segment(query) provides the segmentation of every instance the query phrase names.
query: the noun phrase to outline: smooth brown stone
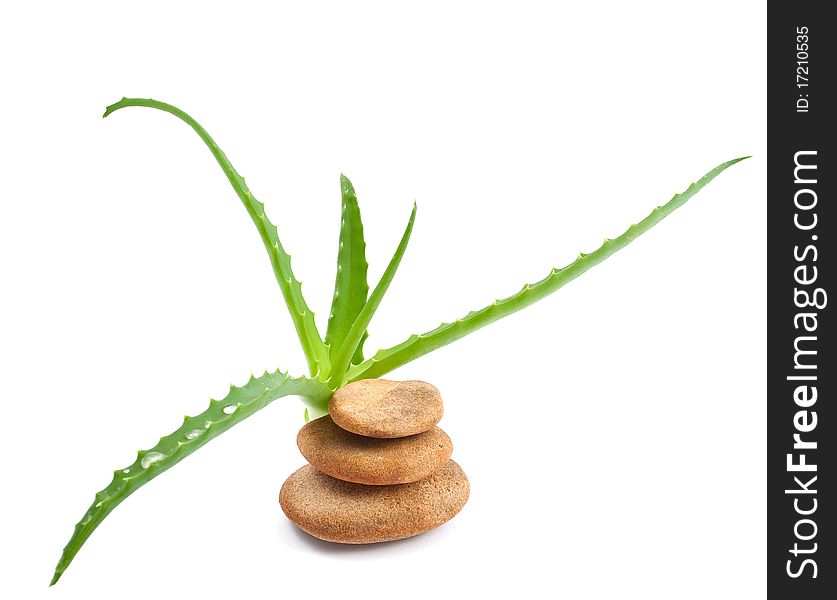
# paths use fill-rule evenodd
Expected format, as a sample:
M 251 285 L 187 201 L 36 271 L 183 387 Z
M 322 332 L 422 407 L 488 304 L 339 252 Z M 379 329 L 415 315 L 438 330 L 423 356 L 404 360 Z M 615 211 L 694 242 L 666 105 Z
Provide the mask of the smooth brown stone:
M 308 464 L 294 473 L 282 485 L 279 497 L 280 504 L 286 516 L 302 530 L 319 539 L 338 543 L 360 544 L 390 541 L 411 537 L 430 530 L 448 521 L 462 509 L 469 497 L 469 481 L 459 465 L 451 460 L 440 470 L 430 477 L 412 483 L 389 486 L 369 486 L 341 481 L 324 474 Z
M 354 382 L 336 390 L 329 404 L 329 412 L 335 423 L 342 428 L 359 435 L 377 438 L 393 438 L 404 437 L 428 431 L 439 422 L 443 414 L 442 398 L 439 392 L 433 385 L 420 381 L 405 381 L 401 382 L 378 379 L 369 379 Z
M 337 426 L 327 415 L 310 422 L 300 429 L 297 438 L 299 449 L 308 462 L 320 471 L 340 480 L 369 485 L 389 485 L 409 483 L 425 478 L 443 467 L 450 458 L 453 447 L 449 436 L 437 426 L 428 431 L 408 437 L 389 439 L 372 438 L 351 433 Z

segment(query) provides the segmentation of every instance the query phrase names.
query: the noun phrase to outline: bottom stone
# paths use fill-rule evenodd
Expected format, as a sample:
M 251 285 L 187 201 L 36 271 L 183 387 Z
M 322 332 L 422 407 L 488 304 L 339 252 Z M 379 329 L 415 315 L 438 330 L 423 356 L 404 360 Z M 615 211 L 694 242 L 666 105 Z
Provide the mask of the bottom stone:
M 427 478 L 408 484 L 378 486 L 369 486 L 341 481 L 326 475 L 307 465 L 299 469 L 286 480 L 281 489 L 279 499 L 281 507 L 288 518 L 301 529 L 322 540 L 352 544 L 360 544 L 390 541 L 411 537 L 430 530 L 448 521 L 462 509 L 469 496 L 469 481 L 459 465 L 451 459 L 442 469 Z

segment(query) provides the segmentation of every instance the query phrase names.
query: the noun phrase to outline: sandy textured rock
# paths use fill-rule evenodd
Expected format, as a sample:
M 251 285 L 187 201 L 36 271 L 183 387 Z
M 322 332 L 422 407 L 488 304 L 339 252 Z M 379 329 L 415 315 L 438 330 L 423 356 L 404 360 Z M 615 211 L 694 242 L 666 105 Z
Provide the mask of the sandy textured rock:
M 327 541 L 356 544 L 390 541 L 414 536 L 434 528 L 448 521 L 462 509 L 469 496 L 469 481 L 459 465 L 453 461 L 449 461 L 442 469 L 430 477 L 412 483 L 389 486 L 368 486 L 341 481 L 324 474 L 307 465 L 293 473 L 282 486 L 279 498 L 280 504 L 287 517 L 300 528 L 313 536 Z
M 408 437 L 389 439 L 372 438 L 351 433 L 337 426 L 329 416 L 324 416 L 308 423 L 298 432 L 297 443 L 302 454 L 311 465 L 326 474 L 341 480 L 369 485 L 388 485 L 408 483 L 427 477 L 444 466 L 450 458 L 453 447 L 450 438 L 437 426 L 428 431 Z
M 329 412 L 336 424 L 349 431 L 364 436 L 379 438 L 392 438 L 403 437 L 428 431 L 441 419 L 443 412 L 442 398 L 439 392 L 433 385 L 420 381 L 405 381 L 401 382 L 378 379 L 370 379 L 353 382 L 337 390 L 329 403 Z

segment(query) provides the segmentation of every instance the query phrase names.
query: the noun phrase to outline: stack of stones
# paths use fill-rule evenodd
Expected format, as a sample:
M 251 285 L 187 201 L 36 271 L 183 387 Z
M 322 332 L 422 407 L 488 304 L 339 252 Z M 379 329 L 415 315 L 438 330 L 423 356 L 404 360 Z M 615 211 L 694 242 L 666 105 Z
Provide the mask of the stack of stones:
M 373 379 L 354 382 L 336 391 L 329 404 L 329 414 L 306 424 L 299 432 L 297 440 L 300 451 L 309 463 L 291 475 L 281 487 L 279 502 L 286 516 L 301 529 L 318 538 L 333 542 L 360 544 L 389 541 L 415 536 L 445 523 L 461 510 L 469 497 L 469 481 L 459 465 L 451 460 L 452 443 L 447 434 L 436 426 L 443 413 L 441 396 L 435 386 L 419 381 L 401 382 Z

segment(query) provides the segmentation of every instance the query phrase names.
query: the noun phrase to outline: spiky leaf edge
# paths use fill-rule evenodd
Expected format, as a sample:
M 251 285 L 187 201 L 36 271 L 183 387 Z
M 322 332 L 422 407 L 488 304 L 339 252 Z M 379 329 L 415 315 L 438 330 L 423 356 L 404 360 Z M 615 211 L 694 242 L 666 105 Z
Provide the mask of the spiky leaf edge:
M 533 284 L 527 284 L 516 294 L 499 300 L 477 311 L 473 311 L 451 323 L 443 323 L 436 328 L 423 334 L 413 335 L 403 342 L 392 347 L 380 350 L 372 357 L 360 364 L 350 367 L 347 376 L 347 382 L 379 377 L 432 351 L 451 343 L 489 324 L 514 313 L 546 297 L 627 245 L 681 206 L 724 170 L 748 157 L 741 157 L 721 164 L 710 171 L 680 194 L 675 194 L 669 202 L 656 208 L 643 220 L 630 226 L 623 234 L 613 239 L 606 239 L 603 245 L 591 253 L 582 253 L 570 264 L 562 268 L 553 268 L 548 276 Z
M 222 400 L 211 400 L 208 409 L 199 415 L 185 418 L 183 424 L 173 433 L 160 439 L 153 448 L 139 452 L 136 461 L 127 468 L 116 471 L 110 484 L 97 494 L 94 501 L 77 525 L 57 564 L 50 585 L 54 585 L 65 571 L 87 539 L 116 506 L 141 487 L 219 435 L 247 418 L 280 397 L 295 395 L 302 397 L 315 414 L 325 414 L 332 391 L 321 382 L 301 377 L 295 378 L 277 370 L 257 378 L 253 377 L 242 387 L 231 386 L 229 394 Z

